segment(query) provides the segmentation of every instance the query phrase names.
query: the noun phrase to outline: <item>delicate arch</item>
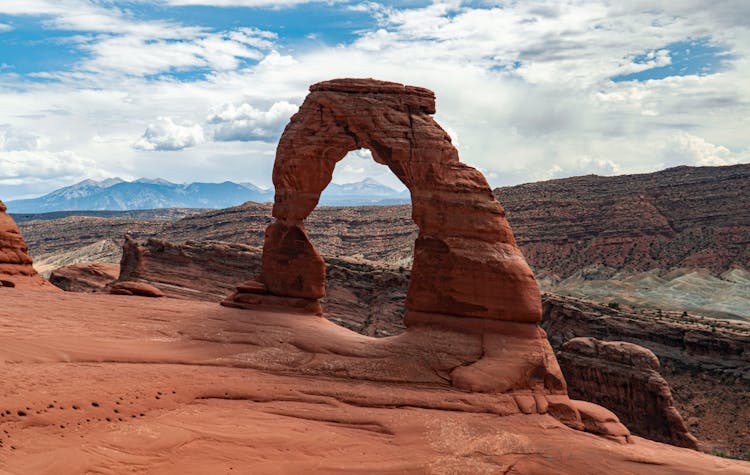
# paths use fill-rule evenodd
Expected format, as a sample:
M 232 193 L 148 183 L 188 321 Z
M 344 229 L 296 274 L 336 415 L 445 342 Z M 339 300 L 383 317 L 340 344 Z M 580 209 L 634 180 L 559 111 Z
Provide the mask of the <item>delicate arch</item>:
M 334 167 L 349 151 L 367 147 L 377 162 L 387 165 L 412 193 L 412 217 L 421 230 L 414 249 L 414 259 L 407 299 L 407 324 L 427 323 L 444 315 L 522 322 L 538 322 L 541 317 L 541 301 L 538 287 L 531 271 L 517 246 L 503 209 L 494 198 L 487 182 L 479 171 L 461 162 L 449 136 L 430 116 L 435 113 L 435 96 L 431 90 L 369 79 L 338 79 L 312 85 L 309 94 L 282 134 L 277 150 L 273 174 L 276 195 L 273 211 L 276 222 L 268 227 L 263 251 L 262 276 L 258 278 L 265 286 L 264 291 L 277 296 L 314 300 L 325 296 L 325 268 L 323 260 L 308 238 L 303 221 L 317 205 L 321 193 L 331 181 Z

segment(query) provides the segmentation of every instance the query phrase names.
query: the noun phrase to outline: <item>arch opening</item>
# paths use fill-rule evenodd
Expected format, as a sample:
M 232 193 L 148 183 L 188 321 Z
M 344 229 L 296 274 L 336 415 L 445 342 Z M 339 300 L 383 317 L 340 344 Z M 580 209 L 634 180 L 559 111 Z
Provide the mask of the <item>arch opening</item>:
M 405 303 L 414 243 L 419 231 L 411 218 L 410 196 L 408 191 L 385 165 L 374 162 L 369 149 L 360 149 L 349 153 L 335 165 L 332 180 L 323 191 L 318 205 L 304 222 L 310 240 L 326 262 L 325 286 L 327 294 L 320 301 L 325 317 L 332 322 L 361 334 L 376 337 L 386 337 L 402 333 L 405 329 L 404 323 Z M 400 192 L 392 188 L 396 182 L 402 186 Z

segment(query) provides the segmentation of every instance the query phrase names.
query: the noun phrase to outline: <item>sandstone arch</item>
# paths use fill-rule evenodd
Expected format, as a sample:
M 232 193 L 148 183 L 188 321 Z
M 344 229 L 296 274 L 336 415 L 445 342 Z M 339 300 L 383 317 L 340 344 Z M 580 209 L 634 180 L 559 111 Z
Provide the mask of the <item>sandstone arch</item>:
M 325 295 L 325 277 L 324 262 L 308 238 L 303 221 L 317 205 L 321 193 L 330 182 L 335 165 L 351 150 L 368 148 L 377 162 L 387 165 L 411 192 L 413 218 L 421 230 L 415 244 L 414 260 L 407 300 L 407 325 L 440 321 L 445 324 L 445 316 L 471 318 L 454 324 L 458 326 L 477 323 L 475 319 L 536 323 L 541 320 L 541 301 L 538 287 L 531 271 L 517 246 L 503 209 L 494 198 L 487 182 L 479 171 L 461 162 L 449 136 L 431 116 L 435 111 L 435 94 L 427 89 L 371 79 L 338 79 L 313 85 L 305 101 L 286 127 L 278 145 L 273 175 L 276 193 L 273 214 L 277 221 L 267 229 L 263 255 L 262 285 L 247 287 L 227 303 L 240 305 L 256 303 L 258 297 L 252 296 L 261 289 L 273 295 L 313 302 Z
M 571 427 L 615 437 L 626 437 L 629 433 L 609 410 L 585 403 L 579 404 L 569 399 L 564 378 L 543 330 L 537 325 L 541 318 L 541 299 L 535 278 L 518 248 L 502 207 L 494 198 L 482 173 L 462 163 L 447 133 L 430 117 L 435 111 L 435 95 L 427 89 L 368 79 L 341 79 L 314 84 L 307 98 L 285 129 L 278 145 L 273 175 L 276 192 L 273 215 L 277 220 L 267 228 L 262 261 L 262 276 L 240 285 L 222 304 L 231 307 L 262 309 L 281 307 L 283 315 L 298 311 L 323 315 L 318 299 L 325 295 L 325 263 L 308 238 L 303 221 L 317 205 L 321 193 L 331 180 L 335 164 L 353 149 L 368 148 L 377 162 L 387 165 L 412 192 L 412 216 L 419 228 L 406 304 L 406 332 L 396 337 L 363 340 L 357 335 L 334 332 L 342 341 L 309 341 L 304 335 L 292 336 L 293 345 L 314 349 L 315 358 L 295 363 L 310 373 L 324 367 L 325 374 L 362 374 L 364 379 L 419 382 L 438 380 L 465 391 L 504 394 L 492 403 L 497 414 L 549 413 Z M 309 330 L 326 328 L 326 323 L 309 320 Z M 402 358 L 406 347 L 410 356 Z

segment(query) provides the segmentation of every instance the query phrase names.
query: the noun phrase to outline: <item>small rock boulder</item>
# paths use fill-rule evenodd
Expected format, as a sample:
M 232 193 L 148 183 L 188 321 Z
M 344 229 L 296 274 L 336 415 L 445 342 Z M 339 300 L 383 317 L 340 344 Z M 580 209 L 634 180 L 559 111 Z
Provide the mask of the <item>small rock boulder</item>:
M 110 293 L 116 295 L 130 295 L 157 298 L 166 296 L 161 290 L 154 286 L 143 282 L 132 282 L 129 281 L 125 282 L 119 282 L 113 285 L 110 289 Z

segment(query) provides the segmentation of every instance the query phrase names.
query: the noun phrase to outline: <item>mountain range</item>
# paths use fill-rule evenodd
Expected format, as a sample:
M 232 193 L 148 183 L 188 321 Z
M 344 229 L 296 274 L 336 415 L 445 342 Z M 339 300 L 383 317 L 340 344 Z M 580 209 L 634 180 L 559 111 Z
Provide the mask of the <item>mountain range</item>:
M 263 189 L 251 183 L 238 183 L 227 181 L 220 183 L 201 183 L 177 184 L 161 179 L 140 179 L 128 182 L 118 177 L 99 181 L 88 179 L 71 186 L 61 188 L 41 197 L 6 202 L 8 208 L 14 213 L 44 213 L 62 211 L 100 210 L 111 211 L 175 208 L 227 208 L 251 201 L 260 203 L 273 201 L 274 194 L 273 189 Z M 359 182 L 343 184 L 332 183 L 322 192 L 320 204 L 331 206 L 381 205 L 410 203 L 409 190 L 399 192 L 371 178 Z

